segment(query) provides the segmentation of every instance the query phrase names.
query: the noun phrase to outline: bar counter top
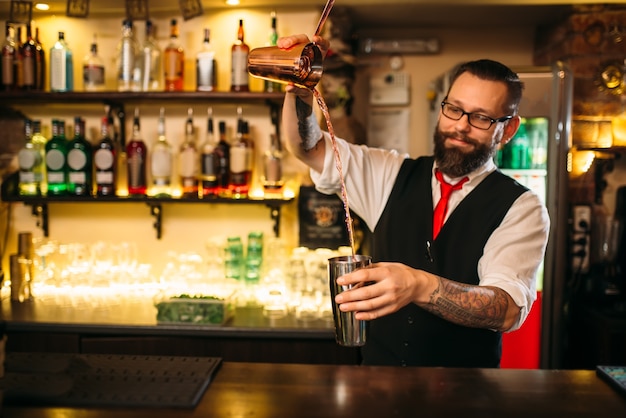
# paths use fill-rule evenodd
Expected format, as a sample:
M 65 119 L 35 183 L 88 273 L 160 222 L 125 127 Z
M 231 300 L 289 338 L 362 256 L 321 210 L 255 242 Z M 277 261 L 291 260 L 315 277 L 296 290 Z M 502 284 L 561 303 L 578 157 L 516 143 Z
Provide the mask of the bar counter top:
M 224 362 L 195 409 L 97 407 L 89 408 L 5 406 L 2 415 L 7 418 L 44 418 L 54 417 L 75 418 L 102 418 L 112 416 L 118 418 L 253 417 L 258 418 L 307 417 L 342 418 L 385 417 L 499 417 L 626 417 L 626 399 L 589 370 L 544 370 L 412 368 L 251 363 Z

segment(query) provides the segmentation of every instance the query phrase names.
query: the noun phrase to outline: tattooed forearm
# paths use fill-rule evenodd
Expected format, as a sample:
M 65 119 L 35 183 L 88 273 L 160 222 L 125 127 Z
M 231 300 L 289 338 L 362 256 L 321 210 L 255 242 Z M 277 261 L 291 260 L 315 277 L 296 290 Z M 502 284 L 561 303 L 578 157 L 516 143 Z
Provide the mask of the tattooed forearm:
M 296 111 L 298 122 L 298 130 L 299 134 L 302 139 L 302 143 L 301 145 L 304 151 L 311 151 L 318 143 L 322 137 L 322 132 L 317 120 L 312 111 L 312 106 L 308 104 L 298 97 L 296 100 Z
M 448 280 L 438 277 L 438 288 L 431 294 L 429 303 L 422 305 L 423 308 L 447 320 L 463 326 L 479 328 L 486 328 L 502 330 L 506 317 L 509 302 L 506 293 L 501 289 L 489 287 L 472 286 Z

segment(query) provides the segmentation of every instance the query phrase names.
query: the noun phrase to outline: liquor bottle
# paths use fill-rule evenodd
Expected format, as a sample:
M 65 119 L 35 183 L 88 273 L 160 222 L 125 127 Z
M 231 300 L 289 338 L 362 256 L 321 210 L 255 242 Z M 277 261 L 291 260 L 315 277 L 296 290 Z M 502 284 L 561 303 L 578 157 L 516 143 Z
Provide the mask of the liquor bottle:
M 129 195 L 141 196 L 146 194 L 147 190 L 147 175 L 146 171 L 147 161 L 147 147 L 141 136 L 139 112 L 138 108 L 135 108 L 135 112 L 133 120 L 132 136 L 126 147 L 127 161 L 128 191 Z
M 14 71 L 15 77 L 16 89 L 21 90 L 23 87 L 24 78 L 23 69 L 23 58 L 21 53 L 22 39 L 22 29 L 19 25 L 16 30 L 16 36 L 15 40 L 16 52 L 14 64 Z
M 46 65 L 45 51 L 39 37 L 39 28 L 36 28 L 35 35 L 35 39 L 37 59 L 36 89 L 37 90 L 43 91 L 45 87 Z
M 18 183 L 19 194 L 23 196 L 43 196 L 43 187 L 45 168 L 45 157 L 44 150 L 40 144 L 33 140 L 34 122 L 28 119 L 26 119 L 24 128 L 26 141 L 23 148 L 19 150 L 17 157 L 19 168 L 19 185 Z
M 150 196 L 163 196 L 168 197 L 172 195 L 172 177 L 173 155 L 172 147 L 166 139 L 165 123 L 164 108 L 161 106 L 158 122 L 158 138 L 151 153 L 151 178 L 152 186 L 149 192 Z
M 46 170 L 46 164 L 45 160 L 46 156 L 46 152 L 45 147 L 48 140 L 42 133 L 41 120 L 33 120 L 32 131 L 32 140 L 33 144 L 37 147 L 41 155 L 42 162 L 41 164 L 42 174 L 41 189 L 42 195 L 47 195 Z
M 276 13 L 272 10 L 271 17 L 271 27 L 269 35 L 269 39 L 268 46 L 276 46 L 278 38 L 278 35 L 276 27 Z M 280 83 L 273 81 L 268 80 L 264 80 L 264 90 L 267 92 L 280 92 L 282 87 Z
M 2 47 L 2 90 L 14 90 L 16 87 L 15 62 L 17 58 L 18 50 L 13 36 L 14 30 L 8 23 L 5 24 L 5 31 L 6 37 Z
M 22 88 L 25 90 L 35 90 L 37 87 L 37 76 L 38 72 L 37 63 L 37 46 L 32 36 L 31 25 L 27 23 L 26 28 L 26 41 L 22 44 L 20 48 L 22 76 Z
M 245 92 L 249 91 L 249 77 L 247 69 L 248 56 L 250 49 L 248 45 L 244 41 L 244 35 L 243 20 L 240 18 L 237 36 L 237 41 L 231 46 L 231 91 L 240 92 Z
M 531 160 L 529 139 L 526 130 L 526 119 L 522 118 L 519 128 L 512 140 L 505 146 L 504 152 L 505 161 L 507 161 L 506 168 L 515 169 L 527 169 L 531 167 Z
M 67 141 L 65 135 L 65 121 L 54 119 L 52 121 L 52 136 L 45 146 L 46 156 L 46 175 L 47 179 L 48 195 L 65 195 L 67 191 Z
M 110 134 L 114 141 L 117 154 L 116 157 L 116 195 L 120 197 L 126 197 L 129 195 L 128 190 L 128 159 L 126 137 L 124 128 L 125 124 L 125 113 L 123 110 L 119 110 L 117 114 L 117 120 L 119 121 L 119 125 L 115 125 L 115 119 L 111 113 L 107 112 L 109 116 L 109 120 Z
M 93 186 L 93 149 L 91 143 L 85 138 L 85 121 L 79 117 L 75 117 L 74 132 L 74 136 L 68 145 L 67 163 L 68 169 L 68 194 L 75 196 L 92 196 Z
M 226 124 L 224 121 L 220 121 L 218 126 L 219 128 L 219 140 L 216 147 L 215 152 L 217 155 L 217 179 L 218 195 L 221 197 L 230 197 L 230 191 L 229 187 L 230 181 L 230 145 L 227 140 L 226 131 Z
M 205 28 L 202 48 L 196 55 L 196 76 L 197 91 L 214 91 L 216 88 L 216 76 L 217 78 L 215 53 L 210 43 L 210 29 Z
M 59 32 L 57 41 L 50 50 L 50 90 L 54 92 L 58 92 L 73 91 L 73 58 L 72 53 L 65 40 L 64 32 Z
M 138 50 L 138 45 L 133 32 L 133 24 L 131 20 L 127 19 L 123 21 L 121 38 L 118 44 L 117 53 L 117 91 L 132 91 L 137 89 L 134 83 L 135 62 Z
M 143 43 L 140 48 L 137 60 L 137 66 L 139 69 L 139 89 L 142 91 L 161 91 L 163 87 L 162 79 L 163 73 L 161 55 L 161 51 L 155 39 L 154 32 L 154 27 L 151 20 L 147 20 L 145 38 Z
M 189 107 L 188 116 L 185 125 L 185 138 L 180 148 L 178 169 L 182 192 L 182 197 L 198 197 L 198 166 L 199 161 L 198 152 L 196 144 L 195 131 L 193 124 L 193 110 Z
M 242 119 L 239 119 L 237 132 L 235 140 L 231 146 L 230 151 L 230 189 L 232 198 L 247 198 L 251 183 L 252 175 L 253 147 L 248 135 L 248 123 Z
M 96 34 L 94 34 L 89 53 L 85 57 L 83 60 L 83 87 L 85 91 L 103 91 L 105 88 L 105 69 L 104 62 L 98 54 L 98 50 Z
M 201 173 L 200 178 L 200 189 L 201 197 L 212 197 L 218 195 L 218 172 L 219 158 L 216 151 L 217 141 L 214 129 L 213 117 L 211 108 L 209 108 L 208 113 L 207 128 L 205 140 L 200 147 L 200 169 Z
M 284 185 L 284 181 L 282 171 L 282 160 L 283 156 L 282 145 L 277 134 L 271 134 L 271 139 L 270 146 L 263 155 L 263 169 L 262 184 L 266 194 L 272 194 L 279 193 Z
M 182 91 L 184 84 L 184 51 L 178 39 L 179 33 L 178 25 L 176 19 L 172 19 L 170 29 L 170 41 L 164 52 L 164 67 L 165 89 L 167 91 Z
M 93 160 L 95 176 L 96 192 L 97 196 L 114 196 L 116 193 L 116 158 L 117 152 L 111 129 L 110 120 L 108 116 L 104 116 L 101 120 L 101 138 L 94 148 Z

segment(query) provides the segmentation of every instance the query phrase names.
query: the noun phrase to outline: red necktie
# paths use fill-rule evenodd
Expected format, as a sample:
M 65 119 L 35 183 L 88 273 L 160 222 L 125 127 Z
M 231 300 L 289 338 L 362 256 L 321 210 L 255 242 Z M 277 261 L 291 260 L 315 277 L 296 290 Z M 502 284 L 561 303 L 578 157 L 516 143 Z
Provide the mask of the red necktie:
M 433 239 L 435 239 L 443 225 L 447 209 L 449 198 L 453 191 L 461 189 L 464 183 L 468 181 L 469 177 L 465 177 L 457 183 L 453 185 L 450 184 L 445 181 L 442 174 L 438 169 L 435 172 L 436 177 L 440 184 L 441 192 L 441 197 L 434 210 L 433 219 Z

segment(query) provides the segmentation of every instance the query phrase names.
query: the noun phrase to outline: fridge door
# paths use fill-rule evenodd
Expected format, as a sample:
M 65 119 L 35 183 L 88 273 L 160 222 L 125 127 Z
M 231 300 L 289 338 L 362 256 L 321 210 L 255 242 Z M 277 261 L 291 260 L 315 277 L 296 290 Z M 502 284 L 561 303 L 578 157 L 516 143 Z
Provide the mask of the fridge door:
M 546 166 L 544 170 L 532 165 L 526 170 L 502 170 L 533 190 L 544 199 L 551 221 L 550 235 L 542 268 L 538 275 L 537 300 L 525 324 L 517 331 L 504 335 L 502 367 L 519 368 L 557 368 L 561 367 L 564 336 L 564 318 L 563 314 L 567 256 L 568 206 L 567 202 L 568 182 L 567 161 L 571 143 L 570 131 L 573 87 L 573 78 L 569 69 L 560 61 L 549 67 L 515 68 L 525 85 L 524 95 L 520 107 L 520 114 L 527 120 L 530 136 L 542 129 L 547 129 L 547 150 L 533 150 L 531 161 L 543 160 L 543 154 L 538 157 L 535 153 L 547 152 Z

